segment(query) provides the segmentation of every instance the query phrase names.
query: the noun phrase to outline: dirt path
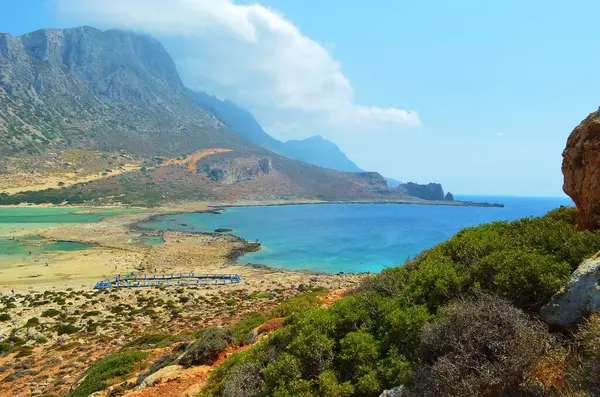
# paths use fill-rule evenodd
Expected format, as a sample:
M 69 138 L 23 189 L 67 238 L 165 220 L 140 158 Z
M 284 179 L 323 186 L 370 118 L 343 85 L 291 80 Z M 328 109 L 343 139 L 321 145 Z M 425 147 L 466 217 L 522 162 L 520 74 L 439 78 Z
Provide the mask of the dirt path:
M 171 159 L 166 162 L 167 165 L 188 165 L 188 172 L 195 172 L 197 167 L 197 162 L 202 158 L 215 154 L 230 152 L 232 151 L 232 149 L 224 148 L 212 148 L 210 149 L 206 149 L 200 150 L 190 155 L 183 159 Z

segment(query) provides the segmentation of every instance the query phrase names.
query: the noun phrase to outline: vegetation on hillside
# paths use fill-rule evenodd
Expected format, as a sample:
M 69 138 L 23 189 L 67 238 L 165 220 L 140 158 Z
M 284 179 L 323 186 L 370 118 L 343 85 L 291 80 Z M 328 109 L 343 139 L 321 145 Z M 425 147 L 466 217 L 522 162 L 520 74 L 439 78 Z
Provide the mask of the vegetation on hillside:
M 282 328 L 250 349 L 232 356 L 211 375 L 205 395 L 243 396 L 377 396 L 384 389 L 405 385 L 413 396 L 495 396 L 550 395 L 552 388 L 592 393 L 597 383 L 590 374 L 597 369 L 599 330 L 597 320 L 582 328 L 574 340 L 585 339 L 591 348 L 579 348 L 583 344 L 551 333 L 538 316 L 539 309 L 563 285 L 580 262 L 600 250 L 600 235 L 575 230 L 573 208 L 560 208 L 541 218 L 529 218 L 511 222 L 497 222 L 463 230 L 449 240 L 422 254 L 405 266 L 386 270 L 327 309 L 311 308 L 294 312 L 287 317 Z M 550 370 L 540 371 L 537 366 L 545 362 Z M 571 364 L 581 360 L 587 364 L 581 366 Z

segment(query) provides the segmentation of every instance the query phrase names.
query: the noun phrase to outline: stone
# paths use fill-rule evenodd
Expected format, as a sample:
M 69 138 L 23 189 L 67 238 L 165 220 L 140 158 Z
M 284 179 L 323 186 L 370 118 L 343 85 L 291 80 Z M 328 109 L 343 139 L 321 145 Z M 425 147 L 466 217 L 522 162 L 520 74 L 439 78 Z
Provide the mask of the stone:
M 65 343 L 70 341 L 70 336 L 66 334 L 65 334 L 58 336 L 57 342 L 60 344 L 65 344 Z
M 401 385 L 388 390 L 384 390 L 380 395 L 379 397 L 403 397 L 407 396 L 407 392 L 406 388 L 402 385 Z
M 542 308 L 541 314 L 545 321 L 549 323 L 564 326 L 570 325 L 574 323 L 581 317 L 590 313 L 600 311 L 600 254 L 596 254 L 595 256 L 583 262 L 576 270 L 566 285 L 558 292 L 553 296 L 549 303 Z
M 444 200 L 447 201 L 454 201 L 454 197 L 452 193 L 451 192 L 447 192 L 445 197 Z
M 157 384 L 167 382 L 179 378 L 180 374 L 183 369 L 183 367 L 179 365 L 172 365 L 163 368 L 145 378 L 137 389 L 142 390 L 148 387 L 151 387 Z
M 579 227 L 583 230 L 596 230 L 600 228 L 600 161 L 600 110 L 592 113 L 573 130 L 568 138 L 566 147 L 563 153 L 562 171 L 564 178 L 563 190 L 576 204 L 579 214 Z

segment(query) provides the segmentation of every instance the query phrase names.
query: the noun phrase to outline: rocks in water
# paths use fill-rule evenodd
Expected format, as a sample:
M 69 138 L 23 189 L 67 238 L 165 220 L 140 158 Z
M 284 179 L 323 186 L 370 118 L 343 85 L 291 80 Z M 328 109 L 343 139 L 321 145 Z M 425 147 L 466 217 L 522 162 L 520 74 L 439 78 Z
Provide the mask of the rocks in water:
M 596 230 L 600 228 L 600 164 L 598 160 L 600 156 L 600 110 L 592 113 L 573 130 L 568 139 L 563 155 L 562 171 L 564 178 L 563 190 L 575 203 L 579 211 L 579 227 L 584 230 Z
M 411 182 L 400 184 L 400 188 L 404 189 L 409 196 L 417 197 L 426 200 L 436 200 L 443 201 L 445 198 L 444 192 L 441 184 L 437 183 L 421 184 Z
M 229 233 L 233 231 L 232 229 L 226 228 L 217 228 L 219 229 L 215 229 L 215 233 Z
M 542 308 L 541 313 L 545 321 L 549 323 L 564 326 L 575 323 L 580 317 L 592 312 L 600 312 L 600 255 L 597 255 L 583 262 L 573 274 L 568 283 L 558 293 L 554 295 L 550 302 Z
M 444 199 L 446 201 L 454 201 L 454 197 L 452 193 L 451 192 L 447 192 Z

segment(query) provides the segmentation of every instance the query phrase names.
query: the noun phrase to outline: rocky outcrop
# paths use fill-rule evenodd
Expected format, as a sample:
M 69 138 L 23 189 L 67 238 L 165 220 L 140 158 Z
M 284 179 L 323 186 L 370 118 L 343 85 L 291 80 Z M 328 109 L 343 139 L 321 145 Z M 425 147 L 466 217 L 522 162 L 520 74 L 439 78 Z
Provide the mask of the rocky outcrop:
M 596 230 L 600 228 L 600 110 L 592 113 L 578 126 L 573 130 L 568 139 L 566 147 L 563 153 L 563 159 L 562 170 L 564 177 L 563 191 L 571 197 L 578 209 L 580 218 L 579 227 L 584 230 Z
M 408 195 L 426 200 L 436 200 L 443 201 L 445 198 L 444 192 L 441 184 L 438 183 L 420 184 L 409 182 L 401 185 L 400 184 L 400 188 L 404 189 Z
M 451 192 L 447 192 L 447 193 L 444 199 L 446 201 L 454 201 L 454 197 L 452 193 Z
M 408 396 L 408 394 L 406 388 L 402 385 L 401 385 L 388 390 L 384 390 L 380 395 L 379 397 L 403 397 Z
M 157 384 L 163 383 L 174 380 L 180 377 L 181 372 L 183 369 L 183 367 L 179 365 L 172 365 L 163 368 L 145 378 L 142 382 L 137 389 L 142 390 L 149 387 L 152 387 Z
M 600 311 L 600 254 L 583 262 L 573 274 L 567 285 L 556 294 L 547 305 L 543 307 L 541 313 L 546 322 L 564 326 L 575 323 L 579 318 L 587 314 Z
M 361 172 L 357 174 L 361 180 L 366 181 L 370 188 L 382 191 L 389 191 L 387 184 L 387 182 L 383 176 L 376 172 Z
M 207 174 L 213 181 L 224 184 L 233 184 L 245 181 L 252 180 L 264 175 L 269 175 L 273 169 L 271 160 L 270 158 L 252 159 L 243 158 L 220 162 L 210 168 Z

